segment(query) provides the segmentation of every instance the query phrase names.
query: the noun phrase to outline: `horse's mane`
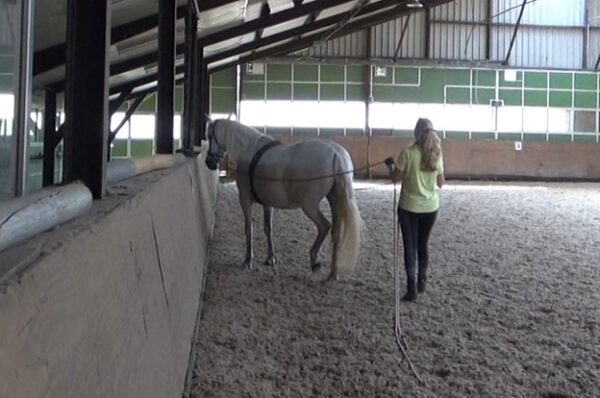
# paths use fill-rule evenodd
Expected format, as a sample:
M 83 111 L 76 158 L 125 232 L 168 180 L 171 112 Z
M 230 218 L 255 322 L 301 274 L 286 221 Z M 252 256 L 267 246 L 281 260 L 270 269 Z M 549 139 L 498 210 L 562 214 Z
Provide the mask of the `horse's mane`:
M 225 119 L 218 120 L 218 123 L 223 135 L 226 137 L 228 150 L 234 152 L 243 151 L 245 148 L 254 147 L 259 140 L 264 137 L 268 137 L 266 134 L 262 133 L 255 129 L 242 124 L 241 123 Z

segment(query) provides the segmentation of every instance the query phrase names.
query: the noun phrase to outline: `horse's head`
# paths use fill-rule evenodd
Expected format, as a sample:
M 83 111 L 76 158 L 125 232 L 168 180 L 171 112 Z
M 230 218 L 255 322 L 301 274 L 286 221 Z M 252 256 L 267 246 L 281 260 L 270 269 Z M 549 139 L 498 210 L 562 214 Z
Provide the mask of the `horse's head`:
M 213 121 L 208 118 L 207 133 L 207 137 L 209 144 L 209 146 L 205 163 L 207 167 L 211 170 L 216 170 L 220 161 L 223 158 L 225 150 L 224 146 L 222 145 L 217 136 L 217 120 Z

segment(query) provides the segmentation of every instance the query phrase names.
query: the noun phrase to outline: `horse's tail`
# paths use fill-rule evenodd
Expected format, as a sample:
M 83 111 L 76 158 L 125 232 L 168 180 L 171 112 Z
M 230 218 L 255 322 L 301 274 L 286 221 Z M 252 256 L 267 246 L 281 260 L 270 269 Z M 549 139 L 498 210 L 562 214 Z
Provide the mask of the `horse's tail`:
M 334 189 L 336 198 L 334 202 L 335 207 L 334 211 L 336 215 L 332 231 L 332 236 L 334 243 L 334 269 L 344 272 L 352 271 L 359 257 L 361 234 L 363 223 L 358 207 L 355 200 L 353 185 L 353 178 L 352 173 L 347 172 L 353 168 L 349 156 L 346 155 L 347 162 L 342 161 L 345 158 L 339 158 L 340 163 L 349 165 L 348 170 L 340 164 L 337 171 L 343 173 L 336 175 Z

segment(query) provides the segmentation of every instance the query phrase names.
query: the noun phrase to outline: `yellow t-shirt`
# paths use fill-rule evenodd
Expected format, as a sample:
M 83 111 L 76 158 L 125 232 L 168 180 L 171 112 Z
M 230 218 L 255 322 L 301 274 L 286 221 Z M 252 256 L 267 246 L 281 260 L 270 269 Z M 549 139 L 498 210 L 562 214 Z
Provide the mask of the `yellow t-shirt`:
M 404 149 L 398 158 L 396 164 L 398 169 L 403 173 L 401 193 L 399 205 L 403 209 L 415 213 L 430 213 L 439 209 L 439 200 L 437 182 L 437 176 L 444 173 L 444 169 L 442 155 L 438 160 L 437 166 L 435 171 L 425 171 L 421 169 L 422 154 L 419 146 L 415 144 Z

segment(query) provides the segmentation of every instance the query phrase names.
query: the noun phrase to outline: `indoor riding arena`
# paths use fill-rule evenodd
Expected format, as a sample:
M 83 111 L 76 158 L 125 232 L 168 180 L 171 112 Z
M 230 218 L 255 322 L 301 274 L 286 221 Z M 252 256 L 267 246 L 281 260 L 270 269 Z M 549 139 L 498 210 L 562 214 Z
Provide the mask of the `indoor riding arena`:
M 0 0 L 0 398 L 129 397 L 518 397 L 569 398 L 600 397 L 600 0 L 105 0 Z M 430 214 L 406 208 L 413 190 L 430 189 L 437 211 L 429 237 L 426 288 L 405 263 L 414 249 L 420 279 L 424 257 L 421 240 L 407 250 L 406 212 Z M 409 167 L 408 153 L 418 153 L 415 170 Z M 433 155 L 435 170 L 425 166 Z M 425 118 L 433 128 L 420 129 Z

